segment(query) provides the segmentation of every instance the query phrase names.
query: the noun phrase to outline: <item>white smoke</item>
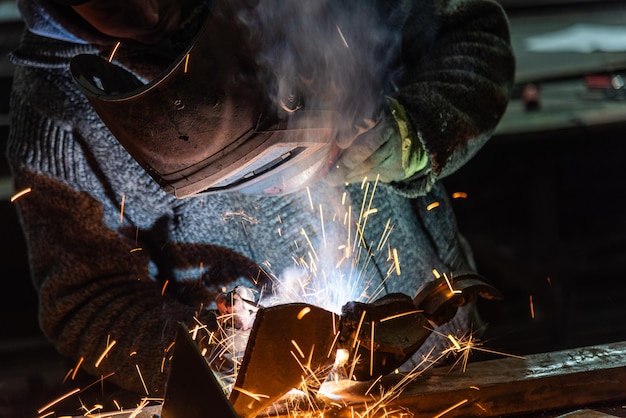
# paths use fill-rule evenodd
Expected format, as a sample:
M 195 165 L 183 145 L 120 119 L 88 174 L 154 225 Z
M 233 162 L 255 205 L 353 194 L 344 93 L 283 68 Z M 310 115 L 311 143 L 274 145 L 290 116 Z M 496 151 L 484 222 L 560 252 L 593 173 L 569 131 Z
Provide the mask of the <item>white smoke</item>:
M 269 98 L 279 113 L 286 106 L 288 111 L 306 111 L 329 110 L 339 114 L 339 142 L 343 141 L 365 120 L 376 119 L 381 110 L 383 94 L 394 72 L 392 65 L 396 63 L 400 47 L 400 32 L 391 28 L 387 14 L 379 10 L 381 2 L 369 0 L 259 0 L 240 9 L 237 17 L 245 29 L 254 48 L 256 62 L 269 76 L 264 82 L 267 86 Z

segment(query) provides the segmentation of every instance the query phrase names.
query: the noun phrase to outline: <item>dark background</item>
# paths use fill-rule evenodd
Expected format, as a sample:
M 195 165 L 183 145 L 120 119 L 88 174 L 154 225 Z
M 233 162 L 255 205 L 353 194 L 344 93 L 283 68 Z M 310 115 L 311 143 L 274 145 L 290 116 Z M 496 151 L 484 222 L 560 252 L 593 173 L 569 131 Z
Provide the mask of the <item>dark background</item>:
M 591 73 L 619 74 L 626 66 L 626 53 L 530 53 L 524 49 L 523 39 L 529 35 L 557 30 L 582 20 L 592 23 L 626 24 L 625 5 L 620 2 L 551 1 L 502 1 L 510 14 L 514 45 L 518 59 L 517 89 L 506 115 L 492 140 L 471 162 L 444 182 L 449 192 L 464 191 L 469 198 L 453 200 L 460 228 L 473 246 L 480 272 L 498 287 L 506 298 L 501 302 L 481 302 L 483 317 L 491 324 L 483 340 L 486 347 L 514 354 L 529 354 L 626 340 L 626 305 L 622 299 L 626 293 L 626 191 L 623 184 L 626 177 L 625 154 L 626 101 L 622 92 L 588 90 L 583 77 Z M 0 163 L 0 416 L 11 416 L 21 406 L 49 402 L 48 392 L 72 365 L 56 355 L 38 330 L 36 296 L 30 282 L 25 245 L 10 198 L 13 193 L 5 157 Z M 5 148 L 9 128 L 7 112 L 12 68 L 5 55 L 17 45 L 22 26 L 9 2 L 0 1 L 0 132 L 0 148 Z M 533 111 L 521 99 L 521 92 L 530 82 L 540 87 L 540 102 Z

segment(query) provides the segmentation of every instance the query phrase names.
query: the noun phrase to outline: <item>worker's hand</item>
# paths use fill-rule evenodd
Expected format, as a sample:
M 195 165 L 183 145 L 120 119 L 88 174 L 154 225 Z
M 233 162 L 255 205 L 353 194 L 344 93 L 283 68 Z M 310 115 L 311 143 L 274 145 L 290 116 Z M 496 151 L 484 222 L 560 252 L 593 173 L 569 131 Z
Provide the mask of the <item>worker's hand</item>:
M 97 30 L 104 34 L 121 39 L 131 39 L 146 44 L 154 44 L 175 29 L 179 22 L 181 15 L 181 2 L 174 0 L 90 0 L 85 3 L 73 7 L 76 12 Z
M 388 98 L 389 108 L 374 126 L 358 136 L 353 141 L 342 153 L 336 165 L 330 170 L 325 180 L 332 185 L 338 185 L 348 183 L 361 183 L 366 176 L 369 180 L 374 180 L 378 177 L 379 181 L 387 183 L 401 181 L 409 178 L 427 166 L 428 158 L 413 130 L 402 106 L 395 99 Z

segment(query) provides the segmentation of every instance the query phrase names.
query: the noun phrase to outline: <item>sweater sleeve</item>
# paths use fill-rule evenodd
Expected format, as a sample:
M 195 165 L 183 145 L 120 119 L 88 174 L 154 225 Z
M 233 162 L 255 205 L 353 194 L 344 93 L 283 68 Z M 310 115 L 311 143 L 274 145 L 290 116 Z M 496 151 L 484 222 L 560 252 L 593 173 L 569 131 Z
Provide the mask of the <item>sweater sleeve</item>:
M 396 185 L 401 192 L 410 196 L 424 195 L 438 179 L 454 172 L 466 163 L 489 139 L 506 109 L 514 81 L 515 61 L 510 43 L 508 21 L 503 9 L 493 0 L 437 0 L 433 2 L 413 2 L 404 22 L 402 51 L 403 61 L 406 67 L 405 76 L 395 97 L 407 110 L 412 125 L 419 139 L 417 146 L 422 146 L 429 155 L 429 167 L 415 178 Z
M 11 129 L 7 156 L 12 169 L 16 190 L 32 189 L 15 203 L 28 247 L 31 273 L 39 299 L 39 318 L 42 331 L 60 353 L 81 364 L 80 368 L 95 376 L 106 376 L 109 381 L 136 393 L 162 397 L 168 373 L 170 348 L 179 322 L 192 329 L 197 323 L 214 325 L 215 315 L 206 309 L 215 299 L 216 294 L 202 283 L 210 281 L 225 284 L 241 277 L 258 278 L 258 265 L 229 249 L 204 243 L 172 242 L 155 230 L 167 229 L 167 225 L 140 229 L 132 220 L 117 224 L 122 209 L 107 199 L 107 194 L 99 190 L 99 177 L 87 168 L 92 161 L 80 153 L 71 126 L 39 113 L 44 106 L 23 104 L 14 93 L 11 111 Z M 204 262 L 201 276 L 177 281 L 167 272 L 198 265 L 200 259 Z M 142 202 L 153 210 L 157 222 L 174 222 L 166 206 L 158 207 L 146 196 Z M 211 334 L 202 329 L 198 334 L 198 343 L 204 347 Z M 112 347 L 107 355 L 97 362 L 108 347 Z M 22 77 L 17 77 L 17 86 L 21 86 Z M 161 268 L 166 262 L 169 268 Z

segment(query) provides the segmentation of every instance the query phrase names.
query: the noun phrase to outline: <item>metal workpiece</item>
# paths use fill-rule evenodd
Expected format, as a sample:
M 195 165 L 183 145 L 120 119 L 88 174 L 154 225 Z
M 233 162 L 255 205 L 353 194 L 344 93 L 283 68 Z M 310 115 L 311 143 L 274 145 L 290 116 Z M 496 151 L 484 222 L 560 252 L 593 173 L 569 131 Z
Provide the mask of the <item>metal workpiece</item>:
M 436 325 L 443 325 L 452 319 L 456 313 L 459 307 L 463 306 L 480 298 L 491 300 L 503 300 L 502 294 L 482 276 L 474 273 L 455 276 L 448 278 L 444 276 L 437 280 L 426 283 L 420 288 L 413 299 L 415 306 L 420 309 L 429 321 Z
M 353 370 L 352 374 L 354 379 L 364 381 L 388 374 L 400 366 L 418 350 L 432 332 L 427 319 L 415 306 L 411 298 L 404 294 L 396 293 L 387 295 L 371 303 L 348 302 L 342 309 L 341 324 L 341 331 L 338 342 L 339 347 L 347 350 L 350 354 L 349 362 Z
M 314 306 L 302 303 L 294 303 L 265 308 L 258 311 L 242 363 L 230 399 L 236 412 L 241 418 L 253 417 L 285 395 L 291 389 L 300 387 L 304 384 L 311 386 L 320 385 L 329 374 L 334 361 L 333 345 L 339 319 L 336 314 Z

